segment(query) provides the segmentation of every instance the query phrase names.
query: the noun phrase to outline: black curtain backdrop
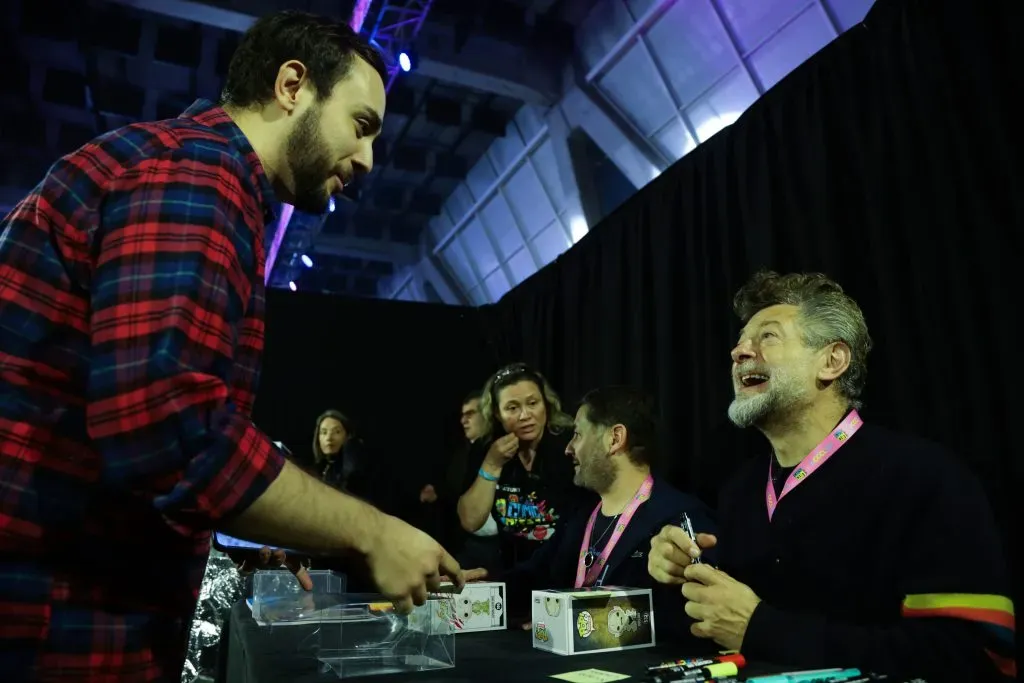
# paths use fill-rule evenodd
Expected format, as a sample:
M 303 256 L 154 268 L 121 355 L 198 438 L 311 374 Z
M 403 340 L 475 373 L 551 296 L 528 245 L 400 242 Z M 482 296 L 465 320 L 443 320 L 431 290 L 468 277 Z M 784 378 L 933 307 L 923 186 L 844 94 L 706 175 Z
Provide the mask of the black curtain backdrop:
M 493 368 L 493 354 L 481 344 L 477 314 L 474 309 L 428 304 L 346 298 L 270 289 L 267 302 L 265 359 L 253 419 L 271 438 L 284 442 L 299 459 L 312 460 L 312 439 L 316 418 L 327 409 L 338 409 L 354 421 L 381 477 L 381 506 L 407 517 L 416 507 L 419 489 L 426 483 L 440 484 L 445 464 L 462 439 L 458 418 L 464 394 L 482 385 Z
M 264 375 L 255 420 L 272 435 L 307 455 L 315 416 L 330 406 L 349 412 L 392 466 L 387 475 L 415 490 L 457 443 L 456 411 L 463 392 L 481 383 L 500 361 L 526 360 L 544 371 L 570 404 L 590 388 L 611 383 L 633 383 L 656 393 L 665 424 L 661 467 L 677 484 L 715 503 L 718 489 L 740 460 L 767 449 L 760 434 L 734 429 L 725 416 L 731 393 L 728 355 L 740 326 L 731 313 L 731 295 L 756 268 L 825 272 L 843 284 L 863 307 L 874 339 L 864 418 L 934 439 L 956 450 L 984 481 L 1005 533 L 1012 567 L 1021 574 L 1021 499 L 1024 465 L 1019 439 L 1019 279 L 1024 226 L 1024 146 L 1013 101 L 1022 89 L 1017 33 L 1024 19 L 1016 1 L 879 0 L 866 19 L 776 85 L 735 123 L 680 161 L 598 226 L 574 248 L 490 307 L 478 311 L 429 305 L 327 298 L 284 292 L 270 293 Z M 971 562 L 950 547 L 950 562 Z
M 1018 30 L 1021 3 L 992 0 L 975 3 L 929 0 L 879 0 L 865 21 L 805 63 L 753 105 L 739 121 L 692 152 L 619 209 L 566 254 L 482 313 L 501 360 L 523 359 L 539 366 L 568 398 L 606 383 L 634 383 L 657 395 L 667 428 L 662 460 L 678 485 L 700 492 L 710 503 L 738 460 L 767 449 L 762 436 L 733 428 L 725 414 L 732 395 L 728 355 L 740 326 L 731 313 L 731 296 L 754 270 L 823 271 L 839 281 L 862 305 L 876 344 L 870 360 L 864 418 L 932 438 L 954 448 L 984 480 L 1009 540 L 1019 533 L 1021 485 L 1019 334 L 1021 250 L 1024 227 L 1024 175 L 1019 116 L 1012 103 L 1021 90 Z M 951 561 L 970 562 L 951 549 Z M 1009 547 L 1016 561 L 1022 546 Z

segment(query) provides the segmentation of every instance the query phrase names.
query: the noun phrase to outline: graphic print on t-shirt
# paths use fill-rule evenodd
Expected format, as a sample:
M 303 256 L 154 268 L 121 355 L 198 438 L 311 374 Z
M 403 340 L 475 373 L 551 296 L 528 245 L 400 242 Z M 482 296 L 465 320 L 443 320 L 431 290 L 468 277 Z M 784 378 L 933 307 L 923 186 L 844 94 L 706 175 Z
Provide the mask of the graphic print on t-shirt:
M 496 492 L 494 508 L 499 526 L 513 535 L 537 541 L 545 541 L 554 535 L 556 523 L 559 517 L 556 510 L 545 500 L 538 500 L 535 490 L 525 495 L 520 487 L 513 485 L 499 485 Z

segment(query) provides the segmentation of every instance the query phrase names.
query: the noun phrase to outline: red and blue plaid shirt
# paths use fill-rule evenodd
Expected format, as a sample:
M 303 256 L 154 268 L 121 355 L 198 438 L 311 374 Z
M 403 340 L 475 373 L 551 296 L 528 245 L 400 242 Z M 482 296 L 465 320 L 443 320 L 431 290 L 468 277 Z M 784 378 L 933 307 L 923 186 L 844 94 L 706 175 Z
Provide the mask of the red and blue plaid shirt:
M 255 501 L 280 472 L 283 457 L 250 420 L 264 338 L 264 227 L 270 218 L 273 193 L 260 161 L 239 128 L 221 108 L 199 101 L 178 119 L 125 127 L 105 135 L 58 161 L 34 190 L 0 224 L 0 678 L 7 680 L 126 682 L 180 679 L 190 624 L 209 552 L 211 528 Z

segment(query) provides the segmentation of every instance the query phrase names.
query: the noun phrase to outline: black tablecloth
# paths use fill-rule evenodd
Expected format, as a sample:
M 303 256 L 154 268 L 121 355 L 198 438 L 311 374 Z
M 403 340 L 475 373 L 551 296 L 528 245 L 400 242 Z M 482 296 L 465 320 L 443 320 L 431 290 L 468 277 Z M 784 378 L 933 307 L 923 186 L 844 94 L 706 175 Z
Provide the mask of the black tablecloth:
M 530 632 L 509 630 L 458 634 L 455 638 L 455 667 L 445 670 L 344 679 L 348 681 L 369 681 L 375 683 L 388 683 L 399 680 L 456 683 L 551 681 L 551 675 L 592 668 L 628 675 L 634 680 L 643 680 L 648 666 L 691 655 L 676 648 L 662 646 L 607 653 L 567 656 L 553 654 L 533 649 Z M 246 603 L 242 602 L 234 606 L 221 649 L 226 648 L 225 683 L 326 683 L 339 680 L 333 673 L 319 673 L 314 650 L 316 626 L 290 626 L 267 628 L 257 626 Z M 755 666 L 744 670 L 746 675 L 774 672 L 778 668 Z

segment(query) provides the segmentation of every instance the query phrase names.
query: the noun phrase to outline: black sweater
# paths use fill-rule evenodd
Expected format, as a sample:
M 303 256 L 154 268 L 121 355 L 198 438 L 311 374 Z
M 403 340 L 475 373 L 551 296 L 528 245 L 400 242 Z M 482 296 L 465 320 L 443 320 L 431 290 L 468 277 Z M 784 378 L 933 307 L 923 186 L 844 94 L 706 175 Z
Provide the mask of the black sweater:
M 741 649 L 746 657 L 808 668 L 850 666 L 905 678 L 922 677 L 930 682 L 1005 681 L 1013 670 L 1013 615 L 1007 587 L 1006 567 L 992 513 L 978 480 L 939 446 L 866 423 L 840 450 L 778 503 L 772 522 L 767 517 L 765 494 L 770 455 L 746 464 L 721 494 L 719 556 L 722 570 L 750 586 L 763 600 L 751 618 Z

